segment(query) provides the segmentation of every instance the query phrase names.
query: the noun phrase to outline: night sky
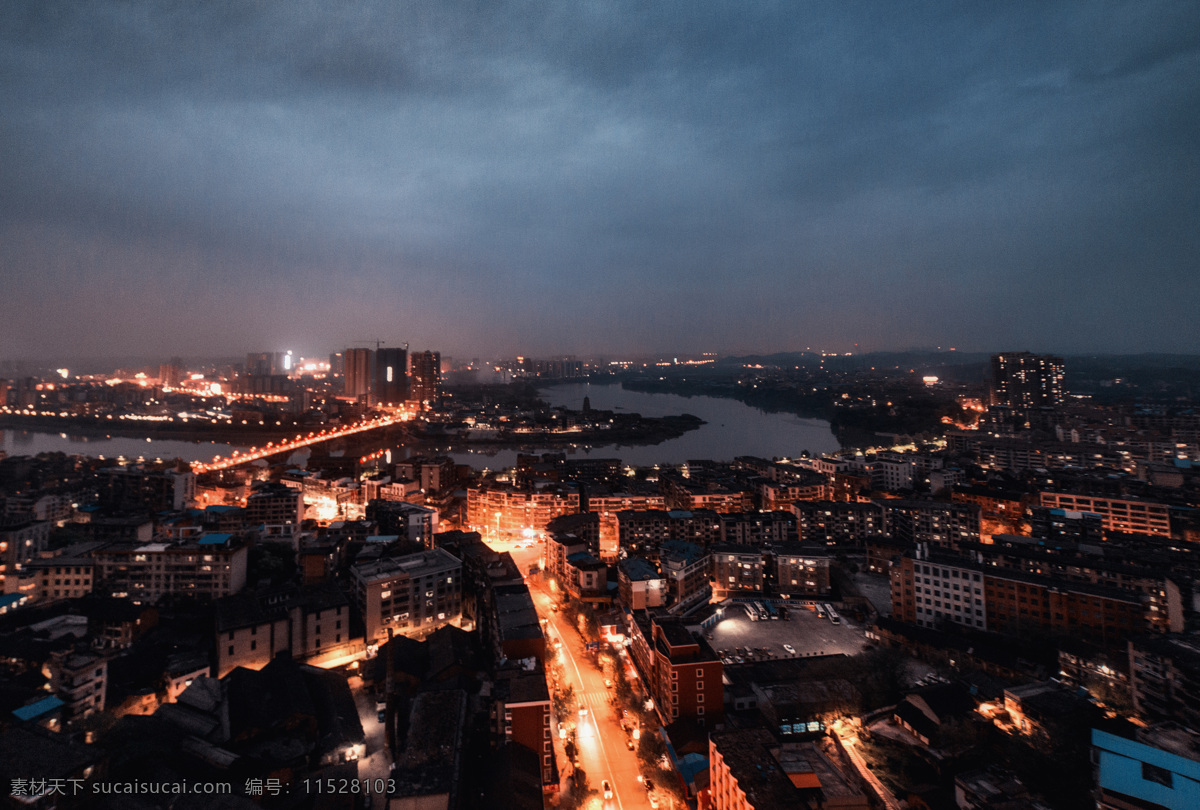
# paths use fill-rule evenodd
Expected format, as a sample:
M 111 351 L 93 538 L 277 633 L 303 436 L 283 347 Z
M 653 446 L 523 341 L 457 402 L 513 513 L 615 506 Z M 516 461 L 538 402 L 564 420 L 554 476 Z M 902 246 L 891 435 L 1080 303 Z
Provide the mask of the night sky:
M 1200 3 L 1108 3 L 602 2 L 59 2 L 6 0 L 0 13 L 0 359 L 228 354 L 288 349 L 316 355 L 375 337 L 464 357 L 598 353 L 887 349 L 942 346 L 1070 352 L 1197 351 L 1200 339 Z

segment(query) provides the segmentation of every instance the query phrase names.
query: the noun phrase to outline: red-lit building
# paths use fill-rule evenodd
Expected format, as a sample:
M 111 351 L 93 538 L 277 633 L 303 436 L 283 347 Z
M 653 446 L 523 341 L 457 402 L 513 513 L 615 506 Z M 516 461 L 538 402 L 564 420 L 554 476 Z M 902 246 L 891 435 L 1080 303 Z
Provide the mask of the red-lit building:
M 674 617 L 652 617 L 644 613 L 637 613 L 631 622 L 630 633 L 632 658 L 665 724 L 689 718 L 701 726 L 721 722 L 723 715 L 723 666 L 718 656 L 704 640 L 690 632 L 682 622 Z

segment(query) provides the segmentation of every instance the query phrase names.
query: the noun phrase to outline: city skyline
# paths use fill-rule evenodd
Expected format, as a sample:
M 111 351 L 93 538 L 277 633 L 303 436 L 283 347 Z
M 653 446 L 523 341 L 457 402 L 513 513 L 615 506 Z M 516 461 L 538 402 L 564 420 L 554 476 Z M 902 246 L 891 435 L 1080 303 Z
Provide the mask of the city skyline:
M 540 9 L 513 3 L 468 11 L 447 5 L 366 3 L 338 15 L 315 3 L 168 9 L 137 3 L 64 9 L 20 3 L 0 24 L 0 186 L 0 360 L 113 356 L 225 356 L 260 350 L 337 351 L 382 334 L 451 356 L 505 355 L 742 354 L 823 348 L 843 352 L 955 346 L 961 351 L 1187 352 L 1200 336 L 1189 302 L 1200 298 L 1200 165 L 1193 151 L 1200 129 L 1200 10 L 1189 4 L 1133 4 L 1065 9 L 1034 4 L 986 8 L 625 7 Z

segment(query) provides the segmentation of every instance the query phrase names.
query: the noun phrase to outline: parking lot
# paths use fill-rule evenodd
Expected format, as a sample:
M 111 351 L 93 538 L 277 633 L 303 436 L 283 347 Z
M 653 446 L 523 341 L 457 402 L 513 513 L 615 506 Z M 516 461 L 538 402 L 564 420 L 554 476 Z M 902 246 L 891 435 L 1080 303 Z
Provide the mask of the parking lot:
M 709 632 L 709 642 L 727 663 L 738 663 L 737 658 L 747 661 L 840 654 L 853 655 L 862 651 L 867 645 L 862 628 L 842 617 L 840 624 L 835 625 L 808 609 L 798 608 L 789 611 L 790 619 L 751 621 L 740 604 L 732 603 L 725 607 L 722 618 Z M 790 652 L 784 645 L 792 647 Z

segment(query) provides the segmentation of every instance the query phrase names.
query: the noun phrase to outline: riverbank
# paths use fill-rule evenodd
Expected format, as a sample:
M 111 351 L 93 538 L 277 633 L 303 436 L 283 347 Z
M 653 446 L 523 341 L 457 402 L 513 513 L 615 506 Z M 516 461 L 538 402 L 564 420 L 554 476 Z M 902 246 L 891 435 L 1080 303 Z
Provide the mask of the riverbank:
M 113 420 L 90 417 L 56 417 L 13 415 L 4 415 L 0 420 L 0 430 L 12 430 L 69 435 L 97 439 L 113 437 L 144 438 L 202 443 L 217 442 L 238 446 L 256 446 L 282 438 L 291 438 L 300 433 L 307 433 L 320 427 L 294 424 L 283 426 L 241 426 L 171 422 L 158 422 L 147 420 Z
M 448 445 L 465 448 L 477 447 L 512 448 L 529 446 L 546 447 L 561 447 L 582 445 L 599 446 L 616 444 L 627 445 L 652 445 L 678 438 L 703 426 L 705 421 L 691 414 L 685 414 L 653 418 L 629 414 L 613 414 L 610 427 L 578 430 L 550 429 L 541 430 L 535 429 L 498 430 L 493 435 L 468 435 L 463 432 L 423 431 L 411 425 L 407 426 L 407 435 L 411 444 Z

